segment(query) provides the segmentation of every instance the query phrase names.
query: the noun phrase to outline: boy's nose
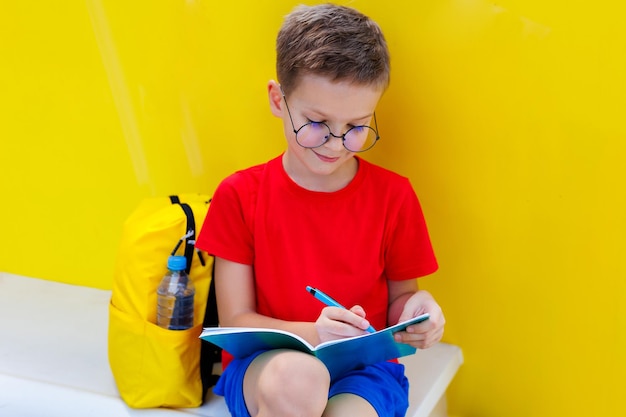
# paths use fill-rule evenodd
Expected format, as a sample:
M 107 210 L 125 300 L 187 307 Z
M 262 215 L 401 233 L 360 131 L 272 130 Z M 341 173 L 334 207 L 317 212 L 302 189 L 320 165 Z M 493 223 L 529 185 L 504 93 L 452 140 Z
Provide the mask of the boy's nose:
M 335 135 L 335 134 L 331 132 L 329 138 L 325 144 L 325 146 L 334 151 L 338 151 L 344 148 L 343 143 L 343 137 L 341 136 Z

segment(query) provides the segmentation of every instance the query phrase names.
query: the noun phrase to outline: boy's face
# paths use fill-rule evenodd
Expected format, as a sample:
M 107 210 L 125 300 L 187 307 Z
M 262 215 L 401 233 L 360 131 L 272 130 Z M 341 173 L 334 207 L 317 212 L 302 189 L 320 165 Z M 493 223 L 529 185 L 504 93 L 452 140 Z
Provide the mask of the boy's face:
M 383 91 L 376 87 L 352 84 L 345 82 L 334 82 L 320 76 L 312 75 L 303 75 L 293 91 L 285 92 L 286 104 L 279 86 L 274 80 L 268 85 L 272 113 L 282 119 L 287 143 L 287 147 L 283 161 L 286 171 L 294 180 L 302 185 L 309 183 L 350 181 L 356 171 L 356 161 L 353 153 L 346 149 L 341 138 L 332 137 L 324 144 L 315 148 L 304 148 L 297 143 L 293 127 L 297 130 L 306 123 L 313 121 L 326 123 L 334 135 L 341 136 L 353 126 L 366 125 L 371 126 L 373 114 Z

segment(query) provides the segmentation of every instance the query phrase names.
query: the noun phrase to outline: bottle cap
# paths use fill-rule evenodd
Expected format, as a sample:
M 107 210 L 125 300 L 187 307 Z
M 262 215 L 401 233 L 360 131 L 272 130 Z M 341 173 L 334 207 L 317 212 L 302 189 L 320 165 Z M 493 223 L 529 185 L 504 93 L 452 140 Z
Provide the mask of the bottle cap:
M 186 258 L 183 256 L 169 256 L 167 265 L 168 269 L 175 271 L 181 271 L 186 269 Z

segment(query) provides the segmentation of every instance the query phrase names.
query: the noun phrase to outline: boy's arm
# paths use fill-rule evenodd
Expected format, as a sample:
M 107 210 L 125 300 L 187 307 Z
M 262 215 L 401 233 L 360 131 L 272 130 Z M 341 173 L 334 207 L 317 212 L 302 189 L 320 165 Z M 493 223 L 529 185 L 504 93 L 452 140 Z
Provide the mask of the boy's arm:
M 315 346 L 319 343 L 319 337 L 313 323 L 301 322 L 291 322 L 272 318 L 257 313 L 253 269 L 251 265 L 242 264 L 215 257 L 215 272 L 214 277 L 220 327 L 256 327 L 280 329 L 299 335 Z
M 400 281 L 388 280 L 389 296 L 388 323 L 391 325 L 417 316 L 424 313 L 430 313 L 430 319 L 413 326 L 409 326 L 405 332 L 399 332 L 395 334 L 396 341 L 406 343 L 418 348 L 423 349 L 430 347 L 441 340 L 443 333 L 445 321 L 441 308 L 434 299 L 431 294 L 424 290 L 419 290 L 416 279 Z

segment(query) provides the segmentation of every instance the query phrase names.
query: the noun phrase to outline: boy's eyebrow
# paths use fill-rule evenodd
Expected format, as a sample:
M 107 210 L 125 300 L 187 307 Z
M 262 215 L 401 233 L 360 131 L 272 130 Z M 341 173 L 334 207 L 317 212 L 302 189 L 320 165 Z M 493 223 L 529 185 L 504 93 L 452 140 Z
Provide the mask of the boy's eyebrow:
M 312 108 L 311 108 L 307 110 L 305 108 L 305 113 L 307 112 L 311 112 L 320 117 L 321 119 L 326 120 L 330 119 L 330 118 L 327 114 L 322 111 L 317 110 Z M 354 121 L 368 119 L 372 117 L 373 117 L 373 112 L 370 114 L 365 116 L 352 118 L 348 119 Z

